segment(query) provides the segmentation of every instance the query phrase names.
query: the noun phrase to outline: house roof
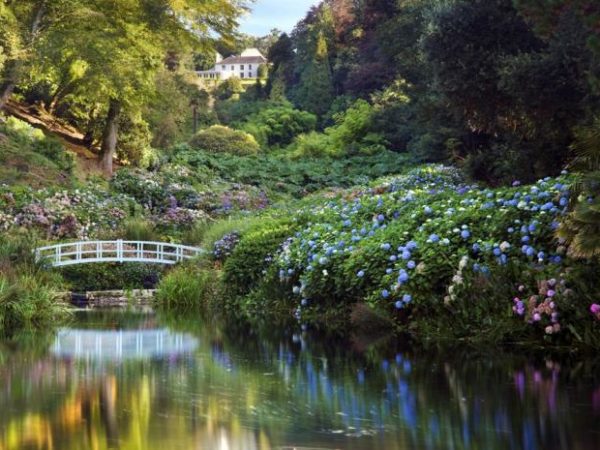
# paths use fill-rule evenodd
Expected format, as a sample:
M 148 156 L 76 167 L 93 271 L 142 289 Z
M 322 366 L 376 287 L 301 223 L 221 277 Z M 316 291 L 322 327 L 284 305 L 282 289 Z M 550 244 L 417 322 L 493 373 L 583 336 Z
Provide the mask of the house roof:
M 259 56 L 231 56 L 226 58 L 216 64 L 262 64 L 267 62 L 266 58 Z

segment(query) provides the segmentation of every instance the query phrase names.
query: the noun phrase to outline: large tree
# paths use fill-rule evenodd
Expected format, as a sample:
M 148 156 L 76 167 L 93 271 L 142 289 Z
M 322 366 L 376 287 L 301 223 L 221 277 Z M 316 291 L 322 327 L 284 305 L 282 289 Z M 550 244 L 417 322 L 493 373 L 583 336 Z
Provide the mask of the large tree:
M 25 63 L 34 60 L 39 71 L 51 81 L 52 89 L 49 102 L 51 109 L 66 95 L 74 97 L 93 115 L 103 114 L 100 158 L 104 172 L 112 174 L 112 162 L 119 139 L 119 124 L 138 122 L 143 108 L 160 88 L 156 83 L 158 71 L 164 66 L 175 68 L 183 53 L 194 51 L 208 51 L 216 39 L 230 37 L 235 29 L 238 17 L 245 8 L 246 0 L 98 0 L 61 0 L 56 1 L 29 1 L 9 2 L 5 22 L 15 26 L 18 45 L 28 51 L 12 52 L 17 56 L 7 61 L 2 92 L 5 101 L 19 81 Z M 88 15 L 87 20 L 74 20 L 84 14 Z
M 38 46 L 43 39 L 50 33 L 71 28 L 79 23 L 92 20 L 90 16 L 92 12 L 88 7 L 86 0 L 8 0 L 0 4 L 0 46 L 4 48 L 6 62 L 0 76 L 0 111 L 6 103 L 34 60 Z
M 332 79 L 331 69 L 326 39 L 322 33 L 319 33 L 315 42 L 312 58 L 301 73 L 300 82 L 296 92 L 296 101 L 301 108 L 322 117 L 330 108 L 334 98 L 334 93 Z

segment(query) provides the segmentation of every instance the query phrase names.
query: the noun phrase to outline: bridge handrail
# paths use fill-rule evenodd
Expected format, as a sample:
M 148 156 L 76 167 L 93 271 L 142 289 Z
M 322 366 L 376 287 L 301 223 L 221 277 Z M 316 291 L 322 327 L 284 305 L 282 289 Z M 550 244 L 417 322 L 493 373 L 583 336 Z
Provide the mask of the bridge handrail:
M 37 261 L 51 260 L 54 267 L 69 265 L 97 262 L 144 262 L 166 264 L 173 264 L 205 253 L 203 249 L 186 245 L 154 241 L 112 240 L 91 240 L 62 243 L 41 247 L 34 250 Z
M 61 243 L 37 248 L 36 250 L 41 252 L 41 251 L 72 246 L 79 244 L 85 245 L 96 244 L 115 244 L 121 242 L 124 244 L 136 244 L 140 243 L 146 245 L 161 245 L 167 247 L 179 248 L 186 249 L 191 251 L 195 251 L 202 250 L 201 248 L 180 244 L 170 243 L 154 241 L 141 241 L 119 240 L 96 240 L 94 241 L 79 241 L 67 243 Z

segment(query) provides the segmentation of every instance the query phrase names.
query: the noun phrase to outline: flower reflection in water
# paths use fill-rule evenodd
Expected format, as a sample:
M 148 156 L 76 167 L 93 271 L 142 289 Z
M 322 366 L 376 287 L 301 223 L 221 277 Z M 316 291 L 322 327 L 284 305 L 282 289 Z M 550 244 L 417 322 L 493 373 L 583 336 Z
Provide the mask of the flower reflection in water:
M 580 363 L 576 371 L 572 365 L 501 354 L 480 356 L 409 351 L 392 346 L 380 350 L 355 342 L 319 339 L 307 333 L 258 333 L 247 326 L 199 323 L 189 327 L 174 323 L 186 331 L 174 331 L 152 316 L 132 323 L 108 317 L 100 326 L 79 321 L 76 328 L 59 332 L 48 352 L 6 351 L 0 346 L 0 377 L 3 381 L 0 397 L 0 450 L 27 448 L 93 449 L 260 449 L 294 447 L 405 450 L 416 448 L 437 449 L 575 448 L 584 450 L 600 448 L 597 423 L 600 412 L 600 381 L 593 365 Z

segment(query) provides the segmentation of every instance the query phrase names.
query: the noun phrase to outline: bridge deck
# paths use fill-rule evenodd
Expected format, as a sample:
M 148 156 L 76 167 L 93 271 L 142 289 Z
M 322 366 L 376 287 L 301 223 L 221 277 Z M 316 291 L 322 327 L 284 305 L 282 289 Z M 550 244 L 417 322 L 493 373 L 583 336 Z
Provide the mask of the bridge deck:
M 171 265 L 193 258 L 203 253 L 203 249 L 183 245 L 157 242 L 115 240 L 117 241 L 86 241 L 58 244 L 35 249 L 36 261 L 48 261 L 53 267 L 58 267 L 81 264 L 115 262 L 134 262 Z

